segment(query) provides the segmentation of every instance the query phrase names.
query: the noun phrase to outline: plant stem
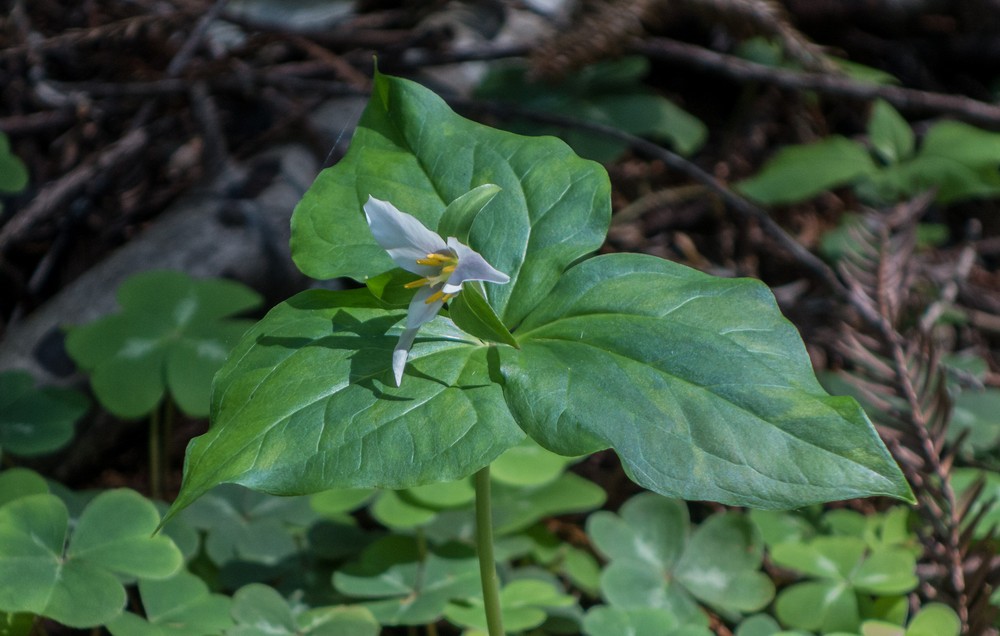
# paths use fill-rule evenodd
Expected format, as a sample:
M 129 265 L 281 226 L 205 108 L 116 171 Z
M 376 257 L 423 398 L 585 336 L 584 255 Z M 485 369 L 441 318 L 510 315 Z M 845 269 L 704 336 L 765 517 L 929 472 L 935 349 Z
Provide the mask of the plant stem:
M 476 539 L 488 632 L 490 636 L 504 636 L 499 595 L 499 584 L 495 566 L 493 540 L 491 497 L 489 467 L 488 465 L 475 474 L 476 512 Z

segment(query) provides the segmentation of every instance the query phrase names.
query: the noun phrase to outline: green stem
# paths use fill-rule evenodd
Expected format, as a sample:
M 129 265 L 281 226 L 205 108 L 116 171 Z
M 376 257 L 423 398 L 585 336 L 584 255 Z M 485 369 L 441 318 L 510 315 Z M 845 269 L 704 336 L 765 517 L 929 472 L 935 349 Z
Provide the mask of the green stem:
M 475 474 L 476 510 L 476 538 L 485 610 L 489 636 L 504 636 L 499 595 L 499 584 L 495 566 L 493 540 L 491 498 L 489 466 L 486 466 Z
M 151 498 L 156 499 L 163 499 L 162 470 L 162 459 L 161 427 L 162 423 L 161 412 L 161 406 L 157 405 L 153 410 L 150 416 L 150 420 L 148 437 L 149 449 L 150 477 L 150 490 Z

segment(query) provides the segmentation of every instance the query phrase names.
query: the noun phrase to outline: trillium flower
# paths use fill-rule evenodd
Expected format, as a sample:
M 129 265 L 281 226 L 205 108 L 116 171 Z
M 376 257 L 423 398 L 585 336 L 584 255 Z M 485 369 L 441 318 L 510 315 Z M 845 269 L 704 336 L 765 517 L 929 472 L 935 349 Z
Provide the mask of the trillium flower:
M 451 236 L 446 240 L 423 225 L 418 219 L 398 209 L 390 203 L 370 196 L 364 207 L 366 218 L 375 240 L 389 255 L 398 267 L 422 277 L 404 286 L 418 289 L 409 306 L 405 328 L 393 352 L 392 364 L 396 385 L 400 385 L 409 351 L 420 327 L 434 318 L 446 302 L 460 293 L 463 284 L 468 281 L 485 281 L 504 284 L 510 281 L 509 276 L 491 266 L 481 255 Z

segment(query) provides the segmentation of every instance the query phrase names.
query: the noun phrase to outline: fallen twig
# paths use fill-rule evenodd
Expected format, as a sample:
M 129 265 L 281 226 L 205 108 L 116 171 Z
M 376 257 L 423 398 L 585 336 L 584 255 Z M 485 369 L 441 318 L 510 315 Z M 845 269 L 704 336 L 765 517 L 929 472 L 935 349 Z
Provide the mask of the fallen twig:
M 845 77 L 805 72 L 767 66 L 716 52 L 694 45 L 664 38 L 648 38 L 633 42 L 631 50 L 655 58 L 684 62 L 701 70 L 718 73 L 743 82 L 763 82 L 790 89 L 815 91 L 827 94 L 866 100 L 883 99 L 902 111 L 947 114 L 976 125 L 1000 130 L 1000 107 L 966 97 L 893 86 L 863 82 Z

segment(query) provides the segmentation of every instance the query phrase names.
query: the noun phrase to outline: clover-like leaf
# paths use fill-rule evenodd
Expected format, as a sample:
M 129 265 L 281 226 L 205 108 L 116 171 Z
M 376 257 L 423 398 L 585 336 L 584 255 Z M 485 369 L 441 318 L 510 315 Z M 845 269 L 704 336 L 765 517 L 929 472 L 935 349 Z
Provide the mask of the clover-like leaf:
M 28 185 L 28 171 L 21 159 L 11 152 L 9 141 L 6 133 L 0 132 L 0 194 L 20 192 Z M 4 208 L 0 204 L 0 212 Z
M 0 610 L 10 612 L 31 612 L 73 627 L 89 627 L 105 623 L 121 613 L 127 599 L 120 578 L 165 578 L 177 571 L 182 562 L 181 554 L 168 538 L 151 536 L 160 518 L 154 505 L 133 491 L 113 490 L 98 495 L 83 511 L 68 543 L 69 519 L 67 508 L 59 498 L 50 494 L 37 494 L 16 499 L 0 508 Z
M 828 396 L 816 381 L 808 355 L 794 327 L 782 317 L 769 290 L 759 281 L 716 278 L 672 262 L 643 255 L 612 254 L 587 260 L 568 271 L 546 301 L 530 313 L 515 333 L 522 348 L 498 347 L 507 400 L 517 422 L 541 445 L 563 455 L 582 455 L 611 446 L 622 459 L 625 470 L 637 484 L 665 495 L 765 508 L 789 508 L 815 502 L 877 494 L 910 497 L 909 486 L 863 411 L 852 398 Z
M 869 549 L 864 539 L 848 536 L 818 537 L 807 543 L 783 543 L 774 547 L 770 556 L 775 563 L 811 576 L 815 579 L 795 584 L 785 589 L 779 594 L 775 605 L 778 618 L 789 627 L 809 630 L 836 631 L 853 631 L 858 629 L 860 623 L 859 594 L 886 596 L 903 594 L 917 586 L 915 555 L 910 550 L 892 546 Z
M 204 547 L 206 554 L 212 562 L 221 567 L 233 561 L 242 561 L 272 566 L 300 551 L 300 540 L 317 517 L 307 497 L 277 497 L 230 485 L 224 485 L 214 490 L 184 512 L 183 520 L 205 533 Z
M 454 545 L 423 551 L 414 538 L 394 535 L 382 539 L 368 546 L 357 561 L 349 564 L 335 573 L 333 579 L 335 587 L 339 592 L 355 598 L 372 599 L 363 603 L 382 625 L 418 625 L 434 622 L 441 617 L 449 601 L 457 599 L 469 599 L 480 593 L 478 562 L 470 549 Z
M 76 390 L 53 387 L 35 388 L 33 379 L 28 373 L 19 371 L 0 372 L 0 449 L 15 455 L 34 456 L 56 451 L 71 440 L 74 431 L 73 424 L 89 409 L 89 400 Z
M 351 606 L 324 607 L 305 609 L 300 606 L 294 608 L 273 588 L 260 584 L 250 584 L 237 591 L 233 596 L 232 615 L 237 624 L 225 632 L 226 636 L 376 636 L 381 628 L 370 612 L 363 607 Z
M 48 493 L 50 489 L 45 479 L 34 471 L 24 468 L 12 468 L 0 472 L 0 507 L 14 500 L 31 495 Z
M 643 85 L 642 80 L 649 70 L 649 60 L 639 56 L 631 56 L 590 65 L 558 81 L 529 81 L 526 67 L 510 65 L 494 69 L 475 90 L 480 97 L 516 103 L 519 107 L 544 113 L 569 116 L 615 127 L 630 133 L 666 141 L 680 153 L 687 155 L 699 149 L 707 137 L 707 129 L 701 121 Z M 549 134 L 563 137 L 582 157 L 609 163 L 628 149 L 625 144 L 586 131 L 555 127 L 529 121 L 516 121 L 509 125 L 516 131 L 534 135 Z
M 211 593 L 203 580 L 182 569 L 170 578 L 159 580 L 142 579 L 138 586 L 146 618 L 130 612 L 123 613 L 106 625 L 112 636 L 215 636 L 234 624 L 230 614 L 231 599 L 227 596 Z
M 684 622 L 705 623 L 705 617 L 696 603 L 702 602 L 730 615 L 761 609 L 772 599 L 774 590 L 771 580 L 759 571 L 763 556 L 762 546 L 753 526 L 745 517 L 735 514 L 713 515 L 691 534 L 686 504 L 647 493 L 632 498 L 623 506 L 618 515 L 608 512 L 595 513 L 588 519 L 587 531 L 597 548 L 611 560 L 601 576 L 601 591 L 611 605 L 623 608 L 656 607 L 668 610 Z
M 582 632 L 588 636 L 619 636 L 626 634 L 633 636 L 710 636 L 711 632 L 706 626 L 684 624 L 668 610 L 661 608 L 624 608 L 600 605 L 590 609 L 584 618 Z
M 184 413 L 200 417 L 208 415 L 211 380 L 242 333 L 251 325 L 249 321 L 231 318 L 260 305 L 260 296 L 243 285 L 227 280 L 197 280 L 177 271 L 153 271 L 135 275 L 122 284 L 117 293 L 122 311 L 70 329 L 66 342 L 67 350 L 79 366 L 89 372 L 94 393 L 103 406 L 121 418 L 137 418 L 146 415 L 160 403 L 167 391 Z
M 566 595 L 549 582 L 535 579 L 520 579 L 511 582 L 502 588 L 499 595 L 502 619 L 504 629 L 510 632 L 520 632 L 535 628 L 542 624 L 548 616 L 547 609 L 572 606 L 576 602 L 572 596 Z M 460 603 L 454 602 L 448 604 L 444 611 L 444 616 L 452 623 L 462 627 L 468 627 L 485 630 L 487 626 L 482 596 L 476 596 Z

